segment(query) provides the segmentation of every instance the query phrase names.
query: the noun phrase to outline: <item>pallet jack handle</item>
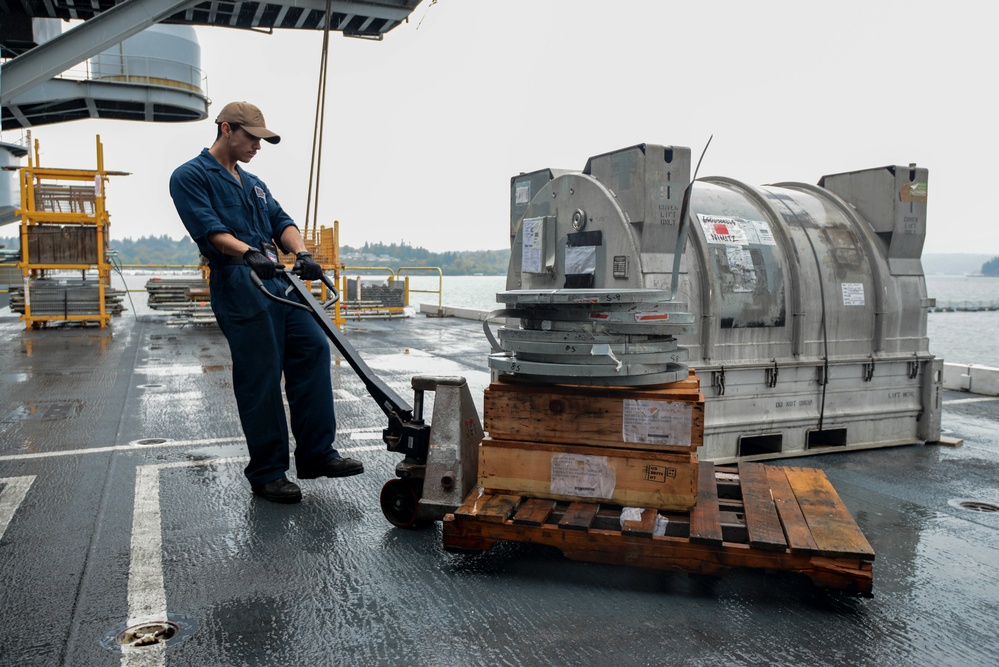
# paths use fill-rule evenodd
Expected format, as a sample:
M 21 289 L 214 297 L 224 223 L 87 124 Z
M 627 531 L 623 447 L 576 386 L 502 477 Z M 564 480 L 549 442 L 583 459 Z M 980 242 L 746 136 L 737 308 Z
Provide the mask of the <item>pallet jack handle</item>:
M 249 276 L 254 285 L 269 299 L 287 306 L 309 311 L 326 335 L 362 381 L 368 392 L 388 418 L 389 422 L 387 428 L 383 430 L 383 438 L 388 450 L 405 454 L 407 458 L 425 464 L 429 448 L 429 427 L 423 419 L 423 390 L 417 390 L 418 408 L 415 415 L 413 407 L 376 375 L 327 315 L 325 309 L 339 300 L 339 294 L 330 278 L 324 274 L 321 279 L 334 295 L 325 305 L 319 302 L 300 278 L 280 267 L 276 273 L 288 283 L 285 296 L 296 295 L 298 300 L 280 297 L 272 293 L 257 274 L 251 270 Z

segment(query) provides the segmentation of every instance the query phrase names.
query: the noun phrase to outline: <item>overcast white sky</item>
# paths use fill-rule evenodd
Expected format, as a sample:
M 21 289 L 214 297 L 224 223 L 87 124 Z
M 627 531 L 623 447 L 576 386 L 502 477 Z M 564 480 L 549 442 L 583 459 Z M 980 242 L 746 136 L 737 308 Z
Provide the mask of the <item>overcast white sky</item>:
M 436 251 L 502 248 L 508 243 L 509 177 L 545 167 L 581 169 L 589 156 L 644 142 L 690 146 L 696 158 L 710 134 L 715 136 L 699 174 L 728 176 L 755 185 L 788 180 L 815 183 L 823 174 L 911 162 L 930 168 L 926 252 L 999 253 L 999 220 L 992 207 L 997 146 L 994 103 L 997 59 L 994 43 L 999 3 L 987 0 L 959 2 L 845 0 L 838 3 L 622 0 L 423 0 L 409 20 L 378 43 L 332 36 L 320 223 L 341 220 L 341 243 L 404 242 Z M 93 135 L 102 134 L 107 168 L 134 174 L 111 182 L 112 238 L 185 234 L 166 189 L 170 172 L 214 140 L 214 116 L 226 102 L 243 99 L 256 103 L 284 141 L 265 146 L 247 168 L 264 179 L 293 219 L 304 219 L 322 33 L 281 31 L 271 35 L 198 27 L 211 105 L 207 121 L 172 125 L 92 120 L 35 128 L 46 166 L 93 167 Z

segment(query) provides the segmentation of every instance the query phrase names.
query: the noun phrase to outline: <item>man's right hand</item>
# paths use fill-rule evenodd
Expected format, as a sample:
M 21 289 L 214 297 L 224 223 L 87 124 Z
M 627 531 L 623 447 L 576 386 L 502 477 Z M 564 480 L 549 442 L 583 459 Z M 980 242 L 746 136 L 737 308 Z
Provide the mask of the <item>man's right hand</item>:
M 243 258 L 245 262 L 257 276 L 264 280 L 274 278 L 278 265 L 270 259 L 260 250 L 251 247 L 244 253 Z

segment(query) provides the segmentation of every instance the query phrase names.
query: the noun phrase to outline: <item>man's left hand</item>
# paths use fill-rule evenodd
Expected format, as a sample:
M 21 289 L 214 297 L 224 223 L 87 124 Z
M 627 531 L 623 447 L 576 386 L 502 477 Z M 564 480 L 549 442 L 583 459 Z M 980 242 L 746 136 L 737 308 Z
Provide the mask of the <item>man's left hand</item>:
M 320 280 L 324 274 L 321 265 L 314 260 L 312 253 L 303 251 L 296 254 L 296 261 L 293 267 L 292 272 L 298 275 L 304 280 Z

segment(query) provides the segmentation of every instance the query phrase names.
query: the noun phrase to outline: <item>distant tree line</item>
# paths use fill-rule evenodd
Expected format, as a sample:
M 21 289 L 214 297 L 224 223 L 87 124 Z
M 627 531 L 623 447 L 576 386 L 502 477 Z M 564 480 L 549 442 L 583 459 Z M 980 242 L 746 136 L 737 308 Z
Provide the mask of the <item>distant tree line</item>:
M 509 249 L 450 252 L 436 253 L 404 243 L 400 244 L 365 243 L 362 247 L 341 246 L 341 263 L 352 267 L 369 266 L 388 266 L 394 269 L 404 266 L 413 267 L 440 267 L 445 275 L 506 275 L 510 254 Z M 108 247 L 117 254 L 117 261 L 124 265 L 156 266 L 171 265 L 197 266 L 200 256 L 197 245 L 187 236 L 176 241 L 167 235 L 157 236 L 144 236 L 137 239 L 112 239 Z M 19 249 L 19 237 L 0 238 L 0 245 L 8 249 Z
M 134 240 L 130 238 L 120 239 L 112 239 L 109 243 L 109 248 L 115 255 L 118 262 L 124 265 L 138 265 L 153 266 L 174 265 L 197 266 L 200 260 L 200 254 L 196 245 L 188 236 L 176 241 L 167 235 L 143 237 Z M 0 245 L 6 250 L 16 250 L 20 248 L 20 237 L 0 237 Z
M 187 235 L 177 241 L 166 235 L 157 237 L 153 236 L 139 238 L 134 240 L 130 238 L 120 239 L 112 239 L 109 244 L 109 248 L 117 253 L 117 260 L 123 265 L 169 265 L 174 266 L 178 265 L 195 266 L 199 264 L 200 258 L 200 253 L 196 245 Z
M 988 276 L 999 277 L 999 256 L 997 256 L 983 264 L 981 271 L 982 275 Z
M 342 264 L 354 267 L 364 266 L 417 267 L 439 267 L 445 275 L 506 275 L 510 256 L 509 249 L 496 250 L 452 251 L 437 253 L 404 243 L 399 244 L 365 243 L 362 247 L 342 246 L 340 252 Z

